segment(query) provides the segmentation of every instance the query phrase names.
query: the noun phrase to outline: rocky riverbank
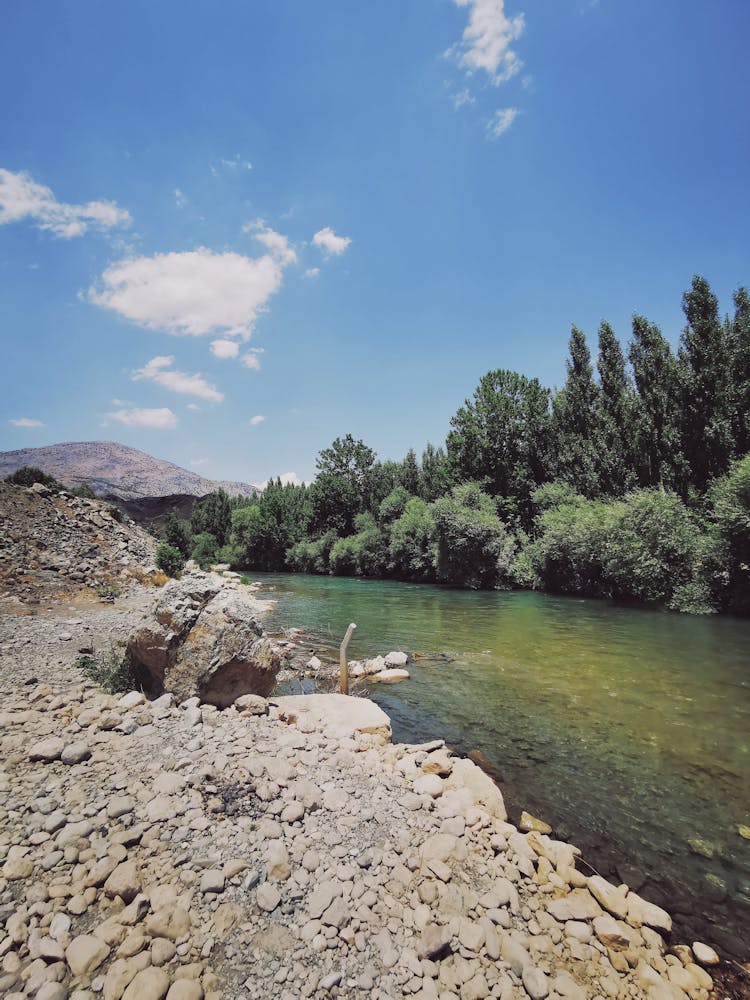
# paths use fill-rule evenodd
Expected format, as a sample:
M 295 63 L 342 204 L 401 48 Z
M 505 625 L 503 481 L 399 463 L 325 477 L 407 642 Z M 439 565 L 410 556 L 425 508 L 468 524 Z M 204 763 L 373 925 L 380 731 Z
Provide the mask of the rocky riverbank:
M 712 978 L 695 960 L 712 957 L 669 942 L 670 917 L 636 895 L 575 870 L 575 849 L 534 831 L 525 834 L 508 824 L 500 791 L 472 762 L 452 757 L 440 743 L 419 747 L 390 744 L 388 719 L 371 701 L 328 696 L 271 700 L 249 695 L 225 711 L 191 701 L 177 707 L 169 694 L 149 703 L 140 693 L 109 695 L 64 673 L 41 684 L 22 686 L 2 663 L 0 800 L 0 991 L 16 1000 L 29 996 L 52 1000 L 269 997 L 331 996 L 477 1000 L 481 997 L 707 999 Z

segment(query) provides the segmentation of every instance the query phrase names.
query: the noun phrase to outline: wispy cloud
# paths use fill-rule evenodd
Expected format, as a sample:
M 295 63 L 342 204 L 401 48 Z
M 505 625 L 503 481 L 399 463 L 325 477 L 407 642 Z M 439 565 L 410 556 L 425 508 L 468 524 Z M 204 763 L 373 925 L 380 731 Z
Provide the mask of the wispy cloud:
M 141 408 L 133 408 L 131 409 L 123 409 L 107 414 L 110 419 L 115 420 L 129 427 L 157 429 L 173 429 L 177 427 L 179 421 L 176 415 L 168 408 L 157 408 L 153 409 Z
M 311 279 L 317 277 L 320 273 L 320 268 L 316 267 L 312 267 L 305 270 L 303 274 L 303 277 Z
M 191 411 L 199 411 L 200 407 L 195 403 L 190 403 L 186 404 L 186 409 L 187 409 Z
M 476 102 L 476 98 L 471 94 L 467 87 L 451 96 L 454 109 L 459 110 L 462 106 L 473 104 Z
M 123 260 L 111 266 L 102 274 L 99 285 L 90 287 L 87 298 L 91 303 L 113 310 L 123 317 L 148 328 L 163 330 L 170 334 L 195 336 L 223 334 L 249 339 L 255 321 L 281 286 L 284 264 L 268 253 L 258 258 L 249 258 L 236 253 L 216 253 L 204 247 L 194 251 L 166 253 Z
M 189 460 L 189 465 L 192 467 L 199 467 L 207 464 L 209 460 L 208 458 L 195 458 Z
M 264 349 L 260 348 L 250 348 L 240 359 L 242 364 L 246 367 L 252 370 L 260 370 L 261 366 L 260 355 L 264 353 Z
M 29 220 L 39 229 L 52 232 L 58 237 L 66 239 L 81 236 L 90 228 L 105 230 L 129 225 L 131 221 L 129 213 L 112 201 L 91 201 L 81 206 L 58 201 L 50 188 L 37 183 L 25 172 L 13 173 L 0 167 L 0 225 L 21 221 L 25 219 Z
M 238 171 L 242 170 L 249 171 L 253 170 L 253 164 L 238 153 L 233 158 L 225 158 L 221 157 L 208 165 L 211 173 L 214 177 L 218 177 L 222 169 L 233 171 Z
M 212 354 L 219 359 L 228 359 L 237 358 L 239 351 L 239 344 L 235 341 L 224 339 L 218 339 L 211 342 L 210 347 Z
M 45 425 L 41 420 L 25 417 L 14 419 L 10 419 L 9 423 L 16 427 L 31 429 L 44 427 Z
M 524 28 L 524 17 L 522 13 L 510 18 L 505 14 L 505 0 L 453 0 L 459 7 L 469 7 L 469 21 L 459 42 L 449 50 L 448 54 L 454 56 L 469 74 L 480 70 L 487 75 L 491 83 L 496 86 L 507 81 L 519 72 L 523 63 L 511 45 L 522 35 Z
M 253 233 L 255 239 L 263 245 L 271 256 L 284 266 L 297 262 L 297 253 L 290 243 L 287 237 L 266 226 L 265 221 L 261 219 L 257 219 L 242 226 L 243 232 Z
M 172 369 L 174 361 L 174 356 L 158 356 L 151 359 L 144 367 L 133 372 L 132 381 L 147 380 L 152 381 L 173 392 L 194 396 L 210 402 L 223 402 L 224 395 L 220 392 L 199 373 L 195 374 L 190 374 Z
M 180 188 L 175 188 L 174 193 L 175 203 L 177 208 L 183 208 L 188 202 L 188 198 Z
M 264 415 L 258 415 L 251 417 L 249 421 L 250 425 L 254 427 L 259 425 L 265 422 L 266 418 Z
M 489 139 L 496 140 L 508 131 L 520 113 L 519 109 L 515 108 L 506 108 L 497 110 L 487 124 L 486 129 L 486 134 Z
M 352 241 L 351 238 L 336 235 L 330 227 L 325 227 L 315 233 L 312 241 L 314 245 L 324 250 L 327 255 L 340 255 L 349 247 Z

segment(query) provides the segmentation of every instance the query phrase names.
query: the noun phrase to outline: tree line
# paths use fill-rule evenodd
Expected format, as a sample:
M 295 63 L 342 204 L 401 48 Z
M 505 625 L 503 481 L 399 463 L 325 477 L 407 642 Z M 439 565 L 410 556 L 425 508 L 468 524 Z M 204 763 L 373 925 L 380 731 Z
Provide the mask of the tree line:
M 747 614 L 750 610 L 750 299 L 744 287 L 735 292 L 733 312 L 722 319 L 717 299 L 705 278 L 695 277 L 682 302 L 686 321 L 676 353 L 656 325 L 636 315 L 626 352 L 608 322 L 600 324 L 595 364 L 582 330 L 572 328 L 564 385 L 554 392 L 535 379 L 502 368 L 487 373 L 451 420 L 445 446 L 428 445 L 419 459 L 412 449 L 401 462 L 378 459 L 371 447 L 347 434 L 319 453 L 315 481 L 301 487 L 272 481 L 261 496 L 231 500 L 221 490 L 195 505 L 190 525 L 172 518 L 166 526 L 166 542 L 205 565 L 218 559 L 241 568 L 384 577 L 481 588 L 530 587 L 556 592 L 650 602 L 693 613 L 724 610 Z

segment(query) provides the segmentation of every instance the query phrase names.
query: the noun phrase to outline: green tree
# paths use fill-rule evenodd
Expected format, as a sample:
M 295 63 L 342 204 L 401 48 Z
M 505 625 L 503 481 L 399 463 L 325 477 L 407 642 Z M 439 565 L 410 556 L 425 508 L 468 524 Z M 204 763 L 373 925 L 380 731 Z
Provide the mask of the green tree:
M 598 463 L 601 447 L 598 431 L 599 391 L 594 380 L 590 354 L 584 334 L 574 325 L 569 342 L 569 358 L 567 362 L 567 377 L 563 389 L 556 393 L 552 401 L 554 450 L 557 475 L 569 483 L 579 492 L 587 497 L 597 496 L 600 488 L 598 472 Z
M 217 561 L 217 554 L 219 547 L 217 538 L 211 532 L 201 532 L 193 537 L 193 549 L 190 557 L 204 570 L 208 568 Z
M 439 499 L 432 506 L 437 546 L 436 570 L 438 580 L 473 589 L 509 587 L 512 583 L 515 543 L 496 513 L 492 498 L 482 491 L 478 484 L 469 482 L 455 487 L 450 495 Z
M 713 484 L 710 495 L 712 514 L 722 551 L 722 560 L 726 575 L 726 602 L 730 610 L 745 615 L 750 614 L 750 453 L 732 465 L 728 474 L 720 478 Z
M 415 496 L 420 495 L 421 481 L 421 475 L 419 465 L 417 461 L 415 451 L 410 448 L 401 464 L 399 471 L 399 484 L 404 487 L 410 495 Z
M 384 498 L 380 505 L 378 513 L 381 523 L 387 525 L 393 522 L 402 515 L 411 497 L 409 493 L 402 485 L 398 485 Z
M 181 572 L 185 561 L 180 551 L 174 547 L 166 543 L 162 543 L 157 546 L 155 561 L 156 566 L 169 576 L 175 577 Z
M 682 422 L 683 449 L 690 469 L 692 483 L 702 494 L 710 481 L 728 469 L 732 451 L 732 434 L 729 392 L 731 369 L 726 330 L 719 318 L 718 301 L 705 278 L 694 276 L 691 288 L 683 297 L 683 307 L 687 321 L 681 340 L 680 359 L 682 382 Z
M 450 475 L 445 451 L 441 446 L 435 447 L 429 442 L 422 453 L 420 483 L 420 491 L 419 496 L 429 504 L 448 492 L 450 484 Z
M 398 578 L 420 582 L 431 582 L 435 580 L 437 551 L 435 522 L 430 507 L 420 498 L 411 498 L 407 502 L 403 512 L 391 525 L 389 549 L 391 570 Z
M 448 458 L 454 480 L 482 482 L 493 496 L 513 499 L 524 515 L 530 516 L 530 497 L 536 487 L 548 478 L 550 435 L 549 392 L 535 379 L 529 379 L 514 372 L 500 369 L 488 373 L 481 380 L 472 400 L 467 400 L 452 419 L 447 441 Z
M 286 552 L 286 561 L 289 568 L 294 571 L 322 575 L 327 574 L 330 569 L 330 553 L 338 538 L 333 531 L 329 531 L 316 540 L 305 539 L 297 543 Z
M 44 472 L 37 467 L 31 466 L 23 466 L 11 474 L 6 477 L 6 482 L 16 485 L 28 487 L 38 483 L 45 486 L 54 492 L 59 492 L 62 488 L 62 484 L 51 475 Z
M 638 481 L 643 487 L 660 486 L 684 491 L 686 484 L 686 468 L 682 448 L 679 413 L 680 386 L 677 362 L 659 328 L 640 315 L 633 318 L 633 338 L 630 345 L 629 357 L 633 370 L 638 394 L 635 409 L 635 447 Z
M 387 557 L 385 541 L 373 517 L 368 511 L 357 516 L 356 521 L 357 531 L 354 535 L 338 539 L 332 546 L 329 559 L 332 572 L 336 575 L 374 577 L 382 576 L 386 570 Z
M 175 548 L 181 553 L 185 559 L 189 556 L 192 546 L 192 537 L 188 521 L 178 519 L 175 513 L 171 511 L 166 517 L 164 526 L 163 535 L 166 543 Z
M 731 378 L 730 407 L 735 453 L 740 457 L 750 452 L 750 297 L 746 288 L 740 287 L 734 295 L 735 313 L 728 330 Z
M 600 489 L 603 494 L 616 497 L 621 496 L 636 485 L 633 454 L 634 408 L 635 403 L 633 386 L 626 372 L 625 360 L 621 346 L 609 324 L 603 321 L 599 329 L 599 346 L 597 367 L 600 381 L 597 416 L 598 428 L 598 452 L 596 462 Z
M 341 537 L 354 533 L 354 520 L 366 507 L 368 475 L 375 461 L 375 453 L 360 440 L 355 440 L 350 433 L 343 438 L 336 438 L 331 447 L 321 450 L 316 463 L 318 473 L 310 492 L 312 525 L 315 533 L 322 534 L 332 529 Z
M 560 492 L 561 503 L 549 503 L 538 517 L 536 525 L 537 536 L 525 552 L 544 589 L 559 593 L 579 594 L 589 596 L 608 596 L 609 588 L 604 569 L 604 554 L 612 523 L 617 508 L 615 504 L 594 500 L 586 500 L 582 497 L 566 497 Z
M 193 535 L 208 533 L 212 534 L 221 547 L 227 542 L 231 525 L 231 504 L 227 493 L 221 488 L 194 503 L 191 517 L 191 528 Z

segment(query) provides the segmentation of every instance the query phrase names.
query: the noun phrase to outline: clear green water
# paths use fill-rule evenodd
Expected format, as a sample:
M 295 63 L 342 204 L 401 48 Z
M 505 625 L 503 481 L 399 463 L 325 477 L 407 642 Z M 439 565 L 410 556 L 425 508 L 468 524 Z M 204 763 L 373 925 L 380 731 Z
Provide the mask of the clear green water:
M 604 875 L 622 880 L 671 910 L 683 933 L 696 933 L 745 959 L 750 948 L 742 942 L 750 922 L 750 842 L 738 836 L 738 824 L 750 825 L 750 622 L 725 618 L 701 618 L 614 607 L 604 602 L 552 597 L 531 593 L 477 593 L 401 583 L 281 574 L 258 574 L 264 593 L 279 600 L 268 621 L 269 631 L 296 626 L 312 632 L 317 650 L 334 653 L 350 620 L 358 624 L 348 655 L 360 659 L 393 649 L 454 654 L 450 662 L 415 661 L 410 664 L 411 680 L 397 685 L 372 685 L 372 695 L 392 717 L 395 740 L 413 741 L 442 737 L 463 752 L 481 751 L 498 774 L 513 819 L 523 807 L 551 822 L 557 834 L 580 845 L 588 862 Z

